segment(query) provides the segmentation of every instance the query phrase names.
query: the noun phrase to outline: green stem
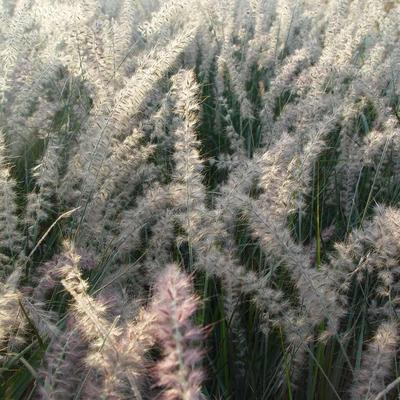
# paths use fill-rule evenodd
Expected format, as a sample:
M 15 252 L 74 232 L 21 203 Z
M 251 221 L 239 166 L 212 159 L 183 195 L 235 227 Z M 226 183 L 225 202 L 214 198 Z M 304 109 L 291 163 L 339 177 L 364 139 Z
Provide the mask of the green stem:
M 316 195 L 316 264 L 318 270 L 320 268 L 321 260 L 321 236 L 320 232 L 321 232 L 320 210 L 320 187 L 319 166 L 319 161 L 317 161 L 316 168 L 316 174 L 317 174 L 316 178 L 317 182 Z

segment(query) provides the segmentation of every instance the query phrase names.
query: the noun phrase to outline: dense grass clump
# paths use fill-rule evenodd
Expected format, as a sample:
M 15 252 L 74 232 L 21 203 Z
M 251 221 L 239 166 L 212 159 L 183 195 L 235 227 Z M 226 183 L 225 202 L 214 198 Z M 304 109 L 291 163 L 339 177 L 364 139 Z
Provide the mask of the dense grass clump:
M 394 399 L 400 397 L 400 324 L 400 4 L 398 0 L 0 0 L 0 399 L 92 399 L 363 400 Z

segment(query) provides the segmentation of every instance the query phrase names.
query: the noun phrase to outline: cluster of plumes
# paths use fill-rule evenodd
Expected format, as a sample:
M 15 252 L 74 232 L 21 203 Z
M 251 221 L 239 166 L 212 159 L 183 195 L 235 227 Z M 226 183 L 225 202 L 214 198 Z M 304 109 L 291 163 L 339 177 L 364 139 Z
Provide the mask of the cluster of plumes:
M 37 398 L 133 398 L 200 399 L 203 379 L 201 339 L 205 333 L 192 322 L 198 303 L 184 270 L 213 281 L 223 297 L 224 318 L 232 341 L 237 388 L 245 379 L 250 342 L 243 321 L 256 309 L 256 330 L 263 333 L 266 344 L 278 331 L 291 366 L 274 372 L 276 398 L 298 380 L 314 344 L 332 341 L 350 349 L 353 335 L 345 328 L 358 291 L 365 293 L 366 311 L 361 312 L 369 327 L 358 347 L 363 354 L 341 391 L 355 399 L 376 398 L 394 377 L 398 347 L 400 215 L 397 208 L 400 185 L 400 27 L 400 7 L 395 1 L 335 0 L 217 0 L 118 1 L 92 0 L 3 0 L 0 4 L 0 360 L 8 374 L 20 362 L 19 351 L 33 352 L 31 369 Z M 257 258 L 246 250 L 253 245 Z
M 39 373 L 37 399 L 68 399 L 72 396 L 78 395 L 85 399 L 99 398 L 114 399 L 128 398 L 143 399 L 152 398 L 179 399 L 191 399 L 200 398 L 201 384 L 204 378 L 202 363 L 201 341 L 204 337 L 203 331 L 192 323 L 192 317 L 198 306 L 189 277 L 174 264 L 167 266 L 157 279 L 151 296 L 148 301 L 123 298 L 118 289 L 112 285 L 92 294 L 87 281 L 83 278 L 87 265 L 73 245 L 66 243 L 63 255 L 51 271 L 57 271 L 57 284 L 62 286 L 70 297 L 70 305 L 60 327 L 61 331 L 50 340 Z M 163 351 L 160 357 L 151 356 L 151 350 L 159 348 Z

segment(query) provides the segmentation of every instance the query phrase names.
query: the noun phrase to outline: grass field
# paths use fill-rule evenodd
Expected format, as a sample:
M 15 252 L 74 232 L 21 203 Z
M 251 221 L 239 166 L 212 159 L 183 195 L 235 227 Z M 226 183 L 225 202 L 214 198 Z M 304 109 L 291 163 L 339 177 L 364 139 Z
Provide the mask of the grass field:
M 0 0 L 0 399 L 103 400 L 135 399 L 196 400 L 392 400 L 400 398 L 400 0 Z

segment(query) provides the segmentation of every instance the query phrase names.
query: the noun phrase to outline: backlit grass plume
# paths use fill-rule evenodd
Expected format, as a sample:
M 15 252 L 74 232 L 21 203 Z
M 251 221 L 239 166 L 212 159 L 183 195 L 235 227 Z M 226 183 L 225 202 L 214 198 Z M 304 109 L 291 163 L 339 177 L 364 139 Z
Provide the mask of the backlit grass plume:
M 201 364 L 202 358 L 202 351 L 199 344 L 204 337 L 204 332 L 193 324 L 192 319 L 198 305 L 198 301 L 194 296 L 189 278 L 172 263 L 162 272 L 154 288 L 153 312 L 157 316 L 154 327 L 154 334 L 161 349 L 162 359 L 156 363 L 154 370 L 156 375 L 157 384 L 160 388 L 160 398 L 167 399 L 193 400 L 202 398 L 200 390 L 204 375 Z

